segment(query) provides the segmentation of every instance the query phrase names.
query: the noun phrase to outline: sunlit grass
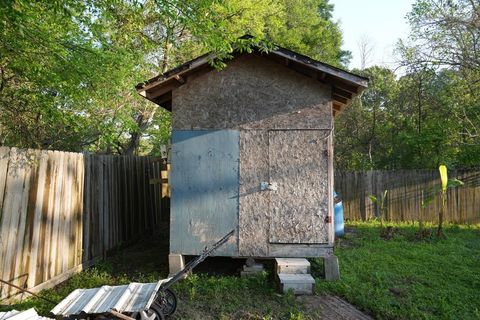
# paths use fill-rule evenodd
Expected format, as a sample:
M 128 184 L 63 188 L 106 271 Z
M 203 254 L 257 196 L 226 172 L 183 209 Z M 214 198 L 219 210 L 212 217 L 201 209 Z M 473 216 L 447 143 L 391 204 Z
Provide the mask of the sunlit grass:
M 385 240 L 380 237 L 380 227 L 378 221 L 349 223 L 349 227 L 355 227 L 343 239 L 339 239 L 336 254 L 340 259 L 341 279 L 335 282 L 327 282 L 317 279 L 317 292 L 335 294 L 340 296 L 380 319 L 480 319 L 480 227 L 476 225 L 465 226 L 445 225 L 446 239 L 437 239 L 434 235 L 430 238 L 419 240 L 416 236 L 419 224 L 397 223 L 393 226 L 397 228 L 393 240 Z

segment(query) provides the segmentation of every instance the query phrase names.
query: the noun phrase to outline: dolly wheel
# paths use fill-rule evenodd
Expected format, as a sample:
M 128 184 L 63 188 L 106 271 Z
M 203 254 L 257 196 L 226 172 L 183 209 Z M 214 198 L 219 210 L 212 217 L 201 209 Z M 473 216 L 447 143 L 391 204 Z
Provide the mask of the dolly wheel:
M 153 311 L 157 314 L 159 319 L 163 319 L 162 316 L 168 317 L 173 315 L 175 313 L 177 306 L 177 298 L 174 292 L 170 289 L 166 289 L 159 292 L 156 297 L 149 310 Z

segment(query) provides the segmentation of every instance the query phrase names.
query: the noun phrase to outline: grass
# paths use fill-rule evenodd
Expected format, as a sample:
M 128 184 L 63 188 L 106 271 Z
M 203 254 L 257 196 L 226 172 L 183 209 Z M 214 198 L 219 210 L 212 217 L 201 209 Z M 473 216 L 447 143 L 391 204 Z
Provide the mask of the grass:
M 173 289 L 178 297 L 178 308 L 174 319 L 285 319 L 298 320 L 319 318 L 318 310 L 311 310 L 291 294 L 281 295 L 276 292 L 271 274 L 265 272 L 255 277 L 243 278 L 235 276 L 211 276 L 207 274 L 195 274 L 174 285 Z M 163 249 L 166 245 L 158 244 L 157 239 L 150 239 L 131 247 L 120 250 L 112 257 L 101 263 L 74 276 L 56 288 L 42 291 L 39 295 L 54 301 L 60 301 L 75 289 L 98 287 L 104 285 L 117 285 L 132 282 L 155 282 L 167 276 L 167 252 Z M 13 309 L 24 310 L 33 307 L 42 315 L 47 316 L 54 305 L 37 298 L 28 298 L 27 300 L 11 305 L 0 305 L 0 312 Z
M 375 222 L 353 224 L 353 233 L 349 233 L 345 239 L 340 239 L 336 251 L 340 261 L 341 279 L 335 282 L 328 282 L 317 280 L 316 287 L 319 294 L 326 293 L 339 295 L 379 319 L 480 319 L 480 226 L 462 226 L 450 225 L 445 228 L 447 239 L 431 239 L 419 241 L 414 237 L 419 227 L 411 224 L 397 224 L 398 231 L 394 239 L 387 241 L 379 237 L 379 224 Z
M 389 241 L 380 238 L 379 224 L 375 222 L 349 224 L 346 237 L 338 241 L 336 251 L 340 261 L 341 277 L 340 281 L 328 282 L 322 280 L 322 263 L 320 259 L 312 261 L 312 273 L 318 278 L 316 284 L 317 294 L 336 294 L 379 319 L 480 319 L 480 226 L 460 226 L 450 225 L 445 227 L 446 239 L 439 240 L 435 238 L 419 241 L 414 237 L 418 227 L 410 224 L 398 224 L 395 238 Z M 175 318 L 180 319 L 316 319 L 320 317 L 318 308 L 305 304 L 289 294 L 283 296 L 276 294 L 271 275 L 264 273 L 257 277 L 244 279 L 234 276 L 211 276 L 204 274 L 196 274 L 175 285 L 174 289 L 179 298 L 179 308 Z M 130 248 L 120 250 L 110 259 L 73 277 L 58 287 L 41 292 L 42 296 L 59 301 L 74 289 L 127 283 L 132 281 L 143 282 L 152 282 L 166 276 L 166 251 L 158 251 L 158 247 L 147 241 Z M 40 299 L 32 298 L 12 306 L 0 306 L 0 310 L 35 308 L 43 315 L 47 315 L 52 306 Z

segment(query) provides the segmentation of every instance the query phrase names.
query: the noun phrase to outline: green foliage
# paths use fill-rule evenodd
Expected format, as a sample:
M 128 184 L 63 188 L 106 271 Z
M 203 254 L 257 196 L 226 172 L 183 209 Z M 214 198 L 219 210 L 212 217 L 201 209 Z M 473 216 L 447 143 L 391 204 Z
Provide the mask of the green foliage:
M 478 257 L 480 253 L 480 226 L 468 226 L 446 225 L 445 230 L 449 235 L 449 239 L 437 239 L 426 241 L 417 241 L 415 235 L 417 230 L 414 225 L 404 223 L 395 225 L 399 230 L 395 238 L 385 241 L 378 237 L 380 225 L 376 222 L 362 222 L 352 224 L 354 232 L 346 234 L 346 238 L 339 242 L 335 253 L 339 258 L 341 277 L 339 281 L 329 282 L 318 279 L 316 283 L 317 293 L 322 294 L 336 294 L 371 314 L 375 319 L 477 319 L 480 315 L 480 302 L 477 298 L 477 288 L 480 283 L 480 274 L 478 270 Z
M 433 187 L 426 191 L 427 196 L 422 202 L 422 208 L 425 208 L 429 206 L 436 198 L 441 191 L 442 195 L 444 193 L 449 189 L 452 188 L 456 188 L 464 185 L 464 183 L 458 179 L 454 178 L 455 179 L 449 179 L 447 183 L 447 185 L 445 191 L 442 190 L 442 186 L 440 185 L 433 186 Z
M 337 118 L 336 155 L 337 168 L 360 170 L 381 169 L 437 168 L 440 164 L 444 163 L 453 168 L 477 166 L 480 161 L 480 61 L 479 48 L 475 39 L 480 38 L 478 1 L 452 0 L 419 0 L 412 6 L 412 10 L 407 16 L 411 29 L 408 41 L 399 41 L 397 48 L 402 68 L 402 76 L 397 79 L 392 71 L 386 68 L 374 67 L 359 71 L 372 80 L 361 98 L 355 100 L 349 108 Z
M 341 33 L 331 14 L 333 7 L 325 0 L 315 0 L 292 2 L 284 0 L 168 0 L 126 1 L 122 0 L 80 1 L 45 1 L 3 0 L 0 10 L 0 22 L 2 26 L 0 36 L 0 145 L 74 151 L 88 150 L 96 152 L 130 154 L 158 154 L 159 145 L 168 142 L 171 125 L 171 116 L 135 93 L 134 85 L 210 50 L 219 57 L 211 63 L 221 69 L 234 50 L 250 52 L 254 46 L 264 51 L 273 48 L 270 40 L 333 64 L 339 65 L 348 56 L 340 49 Z M 250 38 L 238 38 L 247 33 L 252 34 Z
M 480 125 L 480 120 L 475 114 L 480 112 L 480 98 L 468 95 L 468 103 L 465 95 L 467 83 L 460 72 L 452 70 L 435 71 L 431 69 L 424 69 L 408 73 L 398 79 L 390 69 L 379 67 L 371 67 L 359 72 L 370 78 L 369 88 L 336 118 L 336 134 L 335 157 L 337 168 L 354 170 L 436 168 L 443 163 L 453 168 L 475 166 L 480 162 L 480 142 L 475 129 Z
M 386 201 L 388 193 L 388 190 L 384 190 L 384 191 L 380 198 L 377 198 L 377 197 L 373 195 L 369 195 L 369 199 L 375 204 L 378 206 L 379 206 L 379 210 L 381 225 L 383 228 L 383 222 L 386 217 L 388 209 L 387 204 L 386 206 Z

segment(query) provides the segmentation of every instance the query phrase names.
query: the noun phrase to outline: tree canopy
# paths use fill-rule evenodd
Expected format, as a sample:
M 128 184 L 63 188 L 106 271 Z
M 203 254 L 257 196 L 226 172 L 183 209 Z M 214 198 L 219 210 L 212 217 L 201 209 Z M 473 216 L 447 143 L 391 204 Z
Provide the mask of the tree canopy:
M 1 0 L 0 12 L 0 145 L 34 148 L 124 154 L 159 154 L 161 144 L 168 143 L 171 127 L 170 113 L 136 94 L 134 85 L 208 51 L 214 51 L 220 59 L 211 63 L 221 68 L 235 48 L 248 51 L 257 45 L 269 50 L 274 43 L 335 66 L 346 67 L 351 53 L 342 49 L 342 35 L 339 25 L 332 19 L 333 5 L 327 0 L 59 0 L 45 1 Z M 336 119 L 336 168 L 352 169 L 433 168 L 444 162 L 451 167 L 477 166 L 480 159 L 480 39 L 480 0 L 416 0 L 407 18 L 411 28 L 409 36 L 398 42 L 397 51 L 403 71 L 400 76 L 393 70 L 377 66 L 353 71 L 371 78 L 370 87 Z M 252 38 L 239 38 L 249 33 Z
M 146 154 L 158 152 L 160 144 L 168 142 L 170 127 L 170 114 L 138 96 L 134 89 L 135 84 L 175 66 L 207 51 L 214 51 L 221 59 L 228 59 L 234 47 L 240 50 L 249 50 L 254 45 L 269 45 L 270 41 L 339 66 L 348 60 L 348 52 L 341 50 L 341 32 L 331 15 L 333 8 L 326 0 L 293 1 L 283 0 L 152 0 L 137 1 L 121 0 L 43 1 L 3 0 L 0 12 L 1 30 L 0 37 L 0 145 L 76 151 L 88 150 L 101 153 Z M 243 34 L 251 34 L 253 38 L 239 39 Z M 222 66 L 222 61 L 216 61 L 217 66 Z
M 478 49 L 480 36 L 480 2 L 476 0 L 417 0 L 407 17 L 411 27 L 410 35 L 406 41 L 399 41 L 397 48 L 405 73 L 398 79 L 391 70 L 381 67 L 374 67 L 357 71 L 371 78 L 370 88 L 358 99 L 337 120 L 336 153 L 337 167 L 347 169 L 435 168 L 444 163 L 451 167 L 466 167 L 477 166 L 480 162 L 480 58 Z

